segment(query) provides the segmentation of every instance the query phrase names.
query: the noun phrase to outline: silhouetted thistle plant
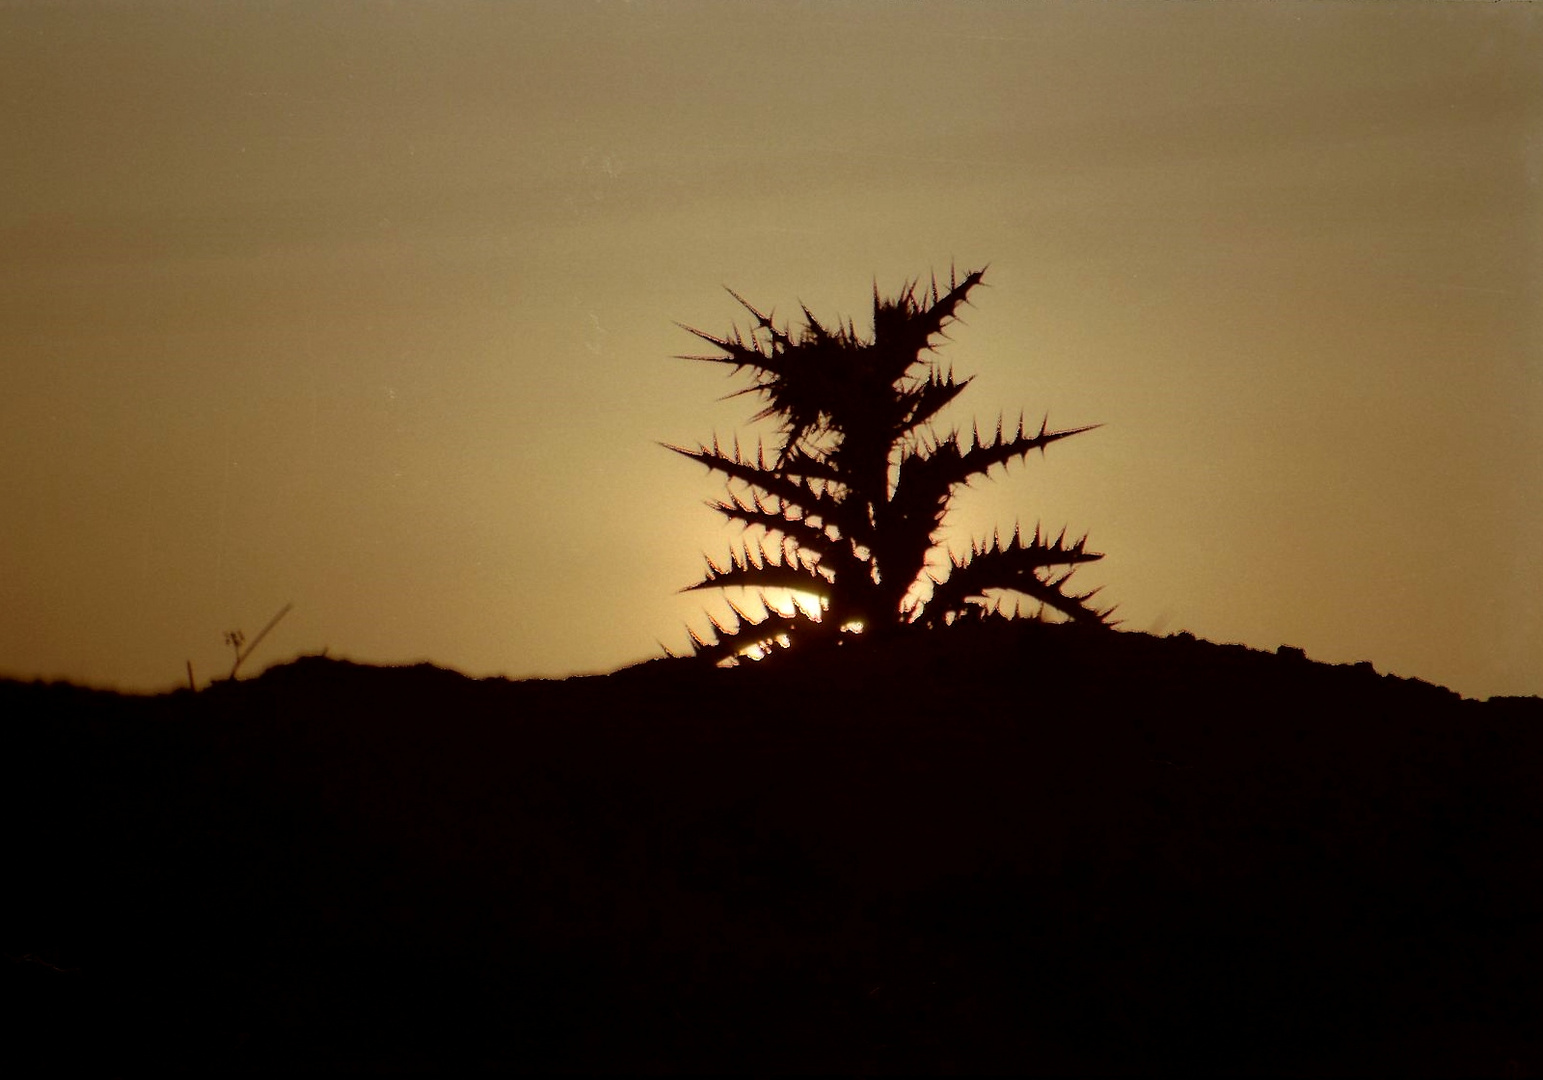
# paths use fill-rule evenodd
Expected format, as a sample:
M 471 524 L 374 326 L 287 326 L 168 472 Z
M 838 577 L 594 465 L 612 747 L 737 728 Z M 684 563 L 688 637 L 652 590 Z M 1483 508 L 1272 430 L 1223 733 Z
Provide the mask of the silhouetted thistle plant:
M 1098 425 L 1058 431 L 1002 427 L 984 439 L 974 428 L 967 444 L 958 431 L 939 437 L 932 420 L 969 385 L 927 357 L 985 272 L 981 269 L 959 280 L 951 273 L 947 292 L 912 281 L 893 300 L 874 293 L 872 337 L 860 337 L 852 322 L 825 326 L 803 306 L 804 325 L 794 333 L 728 290 L 755 320 L 747 334 L 734 327 L 725 338 L 683 326 L 723 354 L 687 357 L 750 372 L 754 383 L 736 393 L 759 393 L 768 403 L 754 418 L 780 421 L 779 441 L 770 460 L 762 443 L 751 456 L 738 444 L 669 448 L 729 478 L 729 498 L 709 505 L 759 533 L 720 565 L 709 558 L 705 577 L 689 587 L 758 590 L 767 614 L 757 621 L 729 601 L 736 620 L 727 627 L 713 618 L 717 639 L 708 643 L 689 630 L 694 654 L 713 661 L 833 637 L 843 631 L 879 632 L 905 626 L 935 627 L 991 609 L 987 590 L 1008 590 L 1028 597 L 1072 622 L 1108 627 L 1110 611 L 1088 605 L 1095 591 L 1078 595 L 1065 588 L 1076 566 L 1103 557 L 1086 549 L 1086 537 L 1067 543 L 1064 530 L 1052 540 L 1039 532 L 973 544 L 968 557 L 948 556 L 945 578 L 934 578 L 927 567 L 953 493 L 977 476 Z M 795 608 L 784 614 L 767 602 L 766 590 L 790 590 L 819 597 L 819 618 Z

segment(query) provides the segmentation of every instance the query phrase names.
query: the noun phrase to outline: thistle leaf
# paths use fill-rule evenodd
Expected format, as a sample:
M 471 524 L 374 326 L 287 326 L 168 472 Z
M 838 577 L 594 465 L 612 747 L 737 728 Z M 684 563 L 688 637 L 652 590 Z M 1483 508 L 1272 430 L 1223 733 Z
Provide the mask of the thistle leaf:
M 680 590 L 689 591 L 705 588 L 783 589 L 811 593 L 824 598 L 831 596 L 832 584 L 830 579 L 813 566 L 807 566 L 794 559 L 771 560 L 762 550 L 758 559 L 748 546 L 740 553 L 731 552 L 728 565 L 721 566 L 709 559 L 703 580 Z
M 803 477 L 783 469 L 744 459 L 737 451 L 732 455 L 726 454 L 718 447 L 716 441 L 712 449 L 702 446 L 693 450 L 664 443 L 660 445 L 728 476 L 754 486 L 792 506 L 800 508 L 806 516 L 818 517 L 822 520 L 836 521 L 842 517 L 841 501 L 828 490 L 818 490 Z
M 1073 435 L 1096 429 L 1099 425 L 1089 425 L 1077 428 L 1055 431 L 1048 430 L 1048 419 L 1046 417 L 1037 433 L 1026 433 L 1021 418 L 1015 435 L 1004 438 L 1002 425 L 999 419 L 995 437 L 991 442 L 982 442 L 976 432 L 971 448 L 960 456 L 960 467 L 966 480 L 973 475 L 983 475 L 994 465 L 1005 464 L 1015 459 L 1025 457 L 1034 450 L 1044 451 L 1050 444 Z
M 811 618 L 796 609 L 789 615 L 768 608 L 766 617 L 758 621 L 751 620 L 736 609 L 741 621 L 734 631 L 720 632 L 713 643 L 704 642 L 688 629 L 692 642 L 693 656 L 704 661 L 715 663 L 747 653 L 758 648 L 768 652 L 812 640 L 831 637 L 836 631 L 835 625 Z
M 973 377 L 955 382 L 952 370 L 942 374 L 934 370 L 920 387 L 909 391 L 902 391 L 900 404 L 902 415 L 896 435 L 904 435 L 931 421 L 937 413 L 949 404 L 973 381 Z
M 932 339 L 941 334 L 948 323 L 954 319 L 957 308 L 966 301 L 969 293 L 983 281 L 984 269 L 969 273 L 961 283 L 950 273 L 950 291 L 941 297 L 935 281 L 919 301 L 916 295 L 919 282 L 910 283 L 895 301 L 884 301 L 875 295 L 874 318 L 874 343 L 881 349 L 898 357 L 908 355 L 914 360 L 921 352 L 931 348 Z
M 952 568 L 948 578 L 936 585 L 924 609 L 924 619 L 937 624 L 948 614 L 967 610 L 970 605 L 984 603 L 986 590 L 1003 589 L 1023 593 L 1063 613 L 1069 620 L 1079 622 L 1104 622 L 1104 614 L 1085 605 L 1097 590 L 1081 595 L 1067 593 L 1063 589 L 1072 571 L 1046 579 L 1041 572 L 1054 567 L 1073 567 L 1101 559 L 1103 554 L 1087 550 L 1085 537 L 1067 545 L 1064 531 L 1053 541 L 1043 540 L 1037 527 L 1033 537 L 1025 543 L 1017 529 L 1009 542 L 995 536 L 992 542 L 975 545 L 967 559 L 951 559 Z
M 824 527 L 810 522 L 791 504 L 778 500 L 777 505 L 769 507 L 763 503 L 759 493 L 754 494 L 749 504 L 732 492 L 727 501 L 709 502 L 710 506 L 730 519 L 742 522 L 746 525 L 785 535 L 800 548 L 823 555 L 837 545 L 836 540 L 829 535 Z

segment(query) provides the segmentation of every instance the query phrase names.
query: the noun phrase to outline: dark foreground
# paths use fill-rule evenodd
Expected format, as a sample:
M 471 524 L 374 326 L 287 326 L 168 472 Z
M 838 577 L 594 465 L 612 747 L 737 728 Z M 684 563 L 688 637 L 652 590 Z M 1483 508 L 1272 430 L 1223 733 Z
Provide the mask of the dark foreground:
M 473 681 L 435 668 L 378 669 L 310 657 L 206 692 L 135 699 L 59 686 L 0 683 L 5 786 L 7 1063 L 31 1070 L 521 1070 L 1368 1074 L 1538 1075 L 1543 1069 L 1543 700 L 1466 701 L 1427 684 L 1203 642 L 1030 627 L 954 629 L 942 637 L 724 672 L 662 661 L 602 677 L 550 682 Z

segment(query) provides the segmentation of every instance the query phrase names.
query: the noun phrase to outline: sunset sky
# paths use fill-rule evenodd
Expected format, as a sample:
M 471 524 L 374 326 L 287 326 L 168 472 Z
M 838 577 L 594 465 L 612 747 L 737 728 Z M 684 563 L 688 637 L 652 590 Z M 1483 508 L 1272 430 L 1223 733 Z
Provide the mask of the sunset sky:
M 672 358 L 702 349 L 677 323 L 723 332 L 742 314 L 724 285 L 762 306 L 867 320 L 873 285 L 891 292 L 916 275 L 991 267 L 941 359 L 978 378 L 944 419 L 1102 424 L 962 496 L 948 532 L 956 551 L 994 525 L 1067 526 L 1108 557 L 1079 573 L 1133 630 L 1196 635 L 1419 677 L 1476 697 L 1543 692 L 1543 3 L 877 3 L 404 3 L 8 2 L 0 8 L 0 673 L 154 691 L 229 671 L 228 629 L 253 634 L 287 602 L 295 607 L 248 663 L 252 671 L 306 652 L 522 677 L 605 671 L 677 648 L 723 604 L 711 593 L 678 594 L 736 535 L 706 506 L 722 483 L 659 445 L 747 433 L 754 406 L 722 368 Z

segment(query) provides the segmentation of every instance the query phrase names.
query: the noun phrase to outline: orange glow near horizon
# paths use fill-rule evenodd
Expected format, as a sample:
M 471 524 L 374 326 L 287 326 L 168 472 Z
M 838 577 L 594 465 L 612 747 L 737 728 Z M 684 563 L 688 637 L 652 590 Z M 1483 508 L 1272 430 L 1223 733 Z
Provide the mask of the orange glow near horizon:
M 1543 36 L 1543 5 L 909 3 L 361 5 L 321 0 L 301 6 L 10 5 L 3 16 L 0 310 L 6 391 L 0 398 L 0 675 L 159 691 L 229 668 L 226 632 L 253 634 L 286 602 L 294 605 L 242 672 L 315 651 L 383 664 L 427 660 L 477 675 L 550 676 L 610 670 L 680 646 L 721 596 L 677 592 L 740 536 L 701 502 L 723 495 L 720 480 L 657 445 L 754 436 L 754 403 L 723 367 L 673 358 L 704 350 L 678 323 L 721 333 L 745 317 L 724 286 L 784 321 L 800 309 L 866 326 L 873 288 L 988 264 L 987 280 L 935 359 L 976 380 L 942 418 L 942 428 L 1048 415 L 1052 428 L 1102 424 L 961 493 L 945 525 L 952 551 L 1018 524 L 1082 536 L 1107 557 L 1076 576 L 1135 631 L 1188 632 L 1431 680 L 1472 696 L 1543 693 Z

